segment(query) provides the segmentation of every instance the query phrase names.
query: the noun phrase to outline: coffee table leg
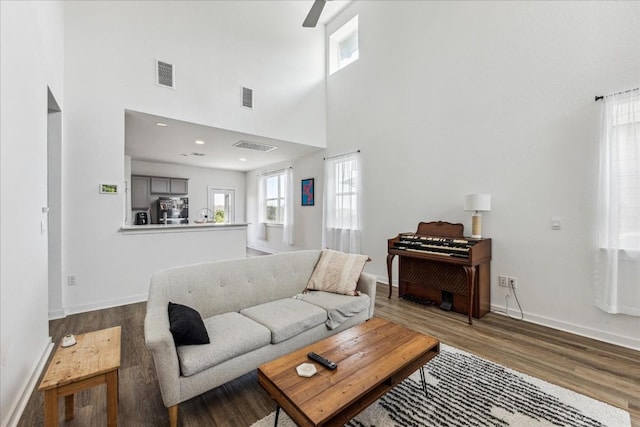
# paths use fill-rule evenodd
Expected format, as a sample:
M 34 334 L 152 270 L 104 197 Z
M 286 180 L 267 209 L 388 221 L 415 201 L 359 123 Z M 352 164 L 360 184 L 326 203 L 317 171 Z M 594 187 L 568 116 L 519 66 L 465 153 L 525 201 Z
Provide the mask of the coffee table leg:
M 429 398 L 426 384 L 426 380 L 424 370 L 424 366 L 421 366 L 420 369 L 420 373 L 423 391 L 424 391 L 426 397 Z
M 274 427 L 276 427 L 278 423 L 279 414 L 280 410 L 280 407 L 278 403 L 277 405 L 275 415 Z

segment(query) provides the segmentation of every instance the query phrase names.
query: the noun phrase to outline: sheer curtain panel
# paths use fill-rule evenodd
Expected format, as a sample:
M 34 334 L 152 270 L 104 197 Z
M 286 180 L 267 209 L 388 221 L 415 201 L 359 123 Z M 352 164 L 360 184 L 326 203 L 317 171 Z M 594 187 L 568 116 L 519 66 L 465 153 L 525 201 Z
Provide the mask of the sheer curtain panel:
M 594 302 L 597 307 L 608 313 L 619 313 L 636 316 L 640 316 L 640 89 L 635 89 L 623 93 L 606 96 L 604 100 L 600 144 L 600 155 L 597 224 L 597 241 L 594 285 Z
M 294 196 L 293 173 L 291 168 L 286 168 L 284 175 L 284 207 L 283 230 L 283 242 L 288 245 L 294 245 Z
M 265 218 L 266 206 L 266 179 L 265 175 L 259 175 L 258 186 L 258 229 L 257 238 L 260 240 L 266 240 L 266 222 Z
M 350 253 L 360 253 L 361 227 L 361 171 L 360 152 L 325 159 L 324 209 L 323 247 Z

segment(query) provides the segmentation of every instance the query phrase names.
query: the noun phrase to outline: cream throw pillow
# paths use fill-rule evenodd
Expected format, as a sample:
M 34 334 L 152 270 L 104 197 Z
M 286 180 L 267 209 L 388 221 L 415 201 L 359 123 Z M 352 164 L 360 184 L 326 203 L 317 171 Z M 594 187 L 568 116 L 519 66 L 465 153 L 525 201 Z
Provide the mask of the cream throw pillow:
M 307 290 L 318 290 L 347 295 L 360 295 L 356 290 L 357 282 L 366 262 L 370 259 L 366 255 L 350 254 L 327 249 L 323 251 L 307 285 Z

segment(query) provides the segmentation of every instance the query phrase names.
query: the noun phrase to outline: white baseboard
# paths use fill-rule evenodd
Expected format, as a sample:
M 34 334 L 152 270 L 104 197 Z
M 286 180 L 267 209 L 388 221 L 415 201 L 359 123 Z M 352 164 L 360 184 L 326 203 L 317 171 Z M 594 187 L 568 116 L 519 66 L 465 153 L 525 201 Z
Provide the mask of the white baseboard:
M 66 317 L 66 314 L 64 309 L 58 309 L 56 310 L 50 311 L 48 314 L 48 319 L 51 320 L 60 319 Z
M 635 350 L 640 350 L 640 339 L 630 338 L 591 328 L 585 327 L 571 323 L 557 320 L 546 317 L 524 312 L 524 321 L 548 327 L 570 333 L 601 341 Z M 506 316 L 505 306 L 491 304 L 491 311 Z M 520 319 L 520 314 L 519 310 L 513 308 L 509 308 L 508 316 Z
M 14 402 L 8 413 L 8 415 L 6 419 L 2 421 L 2 426 L 9 427 L 16 427 L 23 413 L 40 376 L 45 367 L 48 360 L 49 356 L 53 349 L 54 345 L 50 338 L 49 339 L 45 346 L 44 350 L 29 377 L 20 391 L 18 395 L 19 396 Z
M 382 283 L 383 284 L 388 285 L 388 277 L 376 276 L 376 279 L 378 283 Z M 393 284 L 392 286 L 397 288 L 398 286 L 397 284 Z
M 93 303 L 70 307 L 66 307 L 64 310 L 65 316 L 68 315 L 81 313 L 114 307 L 147 301 L 148 297 L 148 294 L 144 294 L 136 295 L 127 297 Z
M 280 253 L 280 251 L 275 250 L 272 248 L 262 247 L 259 245 L 247 245 L 248 248 L 252 249 L 257 250 L 271 254 Z

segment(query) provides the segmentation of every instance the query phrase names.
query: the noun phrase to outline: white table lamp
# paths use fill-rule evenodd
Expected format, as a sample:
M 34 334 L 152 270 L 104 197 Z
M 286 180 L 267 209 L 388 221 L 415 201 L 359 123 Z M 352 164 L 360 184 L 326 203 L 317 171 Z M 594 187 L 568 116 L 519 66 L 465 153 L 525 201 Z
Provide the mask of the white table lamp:
M 470 195 L 465 195 L 464 200 L 464 211 L 474 211 L 472 218 L 472 238 L 481 238 L 482 231 L 480 211 L 491 211 L 491 196 L 488 194 L 472 194 Z

